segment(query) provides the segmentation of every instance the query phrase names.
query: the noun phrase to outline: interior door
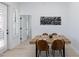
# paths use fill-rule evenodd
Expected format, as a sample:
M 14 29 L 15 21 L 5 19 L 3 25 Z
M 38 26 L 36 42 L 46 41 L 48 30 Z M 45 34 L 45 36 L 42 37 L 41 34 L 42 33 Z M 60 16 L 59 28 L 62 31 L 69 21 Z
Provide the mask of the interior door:
M 7 6 L 4 4 L 0 3 L 0 53 L 5 52 L 3 51 L 7 50 Z
M 27 34 L 28 30 L 27 32 L 28 24 L 28 17 L 24 15 L 21 15 L 21 41 L 23 41 L 27 39 Z
M 21 37 L 20 35 L 21 41 L 23 41 L 29 38 L 30 36 L 29 35 L 31 30 L 30 27 L 30 15 L 23 15 L 19 16 L 21 17 L 20 21 L 21 19 L 20 24 L 20 31 Z

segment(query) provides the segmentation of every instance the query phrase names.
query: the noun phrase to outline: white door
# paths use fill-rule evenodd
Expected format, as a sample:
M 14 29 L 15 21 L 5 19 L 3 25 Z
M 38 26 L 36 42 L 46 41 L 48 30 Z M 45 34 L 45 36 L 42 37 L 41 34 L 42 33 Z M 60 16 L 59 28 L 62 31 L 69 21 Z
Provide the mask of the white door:
M 21 16 L 21 41 L 23 41 L 27 39 L 27 29 L 26 31 L 27 27 L 27 22 L 28 18 L 26 16 L 22 15 Z
M 0 4 L 0 53 L 5 52 L 3 51 L 7 50 L 7 6 L 1 3 Z
M 19 16 L 21 17 L 20 21 L 21 19 L 20 23 L 21 21 L 20 26 L 20 28 L 21 32 L 20 30 L 21 37 L 20 35 L 21 41 L 27 40 L 25 39 L 28 39 L 29 35 L 30 25 L 30 20 L 29 22 L 30 18 L 30 15 L 23 15 Z

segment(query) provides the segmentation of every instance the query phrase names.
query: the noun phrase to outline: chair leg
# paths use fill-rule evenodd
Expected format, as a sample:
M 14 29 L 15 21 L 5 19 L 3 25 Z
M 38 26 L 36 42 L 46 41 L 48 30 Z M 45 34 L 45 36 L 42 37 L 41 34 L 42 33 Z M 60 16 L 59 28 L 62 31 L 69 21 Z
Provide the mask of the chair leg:
M 46 51 L 46 55 L 48 58 L 48 51 Z
M 39 50 L 38 57 L 40 56 L 41 52 L 41 50 Z
M 61 55 L 62 57 L 62 50 L 59 50 L 59 52 Z
M 37 57 L 39 57 L 39 51 L 37 51 Z
M 52 53 L 54 57 L 55 55 L 55 50 L 52 50 Z
M 41 53 L 41 52 L 42 51 L 38 50 L 37 54 L 38 58 L 39 56 Z
M 49 49 L 48 51 L 48 57 L 49 55 Z
M 39 55 L 41 55 L 41 49 L 39 52 Z

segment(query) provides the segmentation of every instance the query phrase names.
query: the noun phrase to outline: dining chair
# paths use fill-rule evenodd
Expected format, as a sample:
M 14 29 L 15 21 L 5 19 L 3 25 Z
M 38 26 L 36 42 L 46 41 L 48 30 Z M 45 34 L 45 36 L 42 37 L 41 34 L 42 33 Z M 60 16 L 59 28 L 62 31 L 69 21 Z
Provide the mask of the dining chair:
M 57 35 L 57 33 L 52 33 L 52 35 Z
M 46 40 L 38 40 L 37 43 L 38 54 L 37 52 L 38 56 L 41 54 L 41 51 L 46 51 L 46 56 L 50 55 L 49 54 L 49 48 L 48 44 Z
M 55 51 L 56 51 L 60 52 L 58 53 L 61 54 L 62 57 L 63 51 L 64 46 L 65 48 L 65 44 L 64 40 L 57 39 L 53 41 L 51 47 L 53 56 L 55 56 Z
M 48 33 L 44 33 L 41 35 L 48 35 Z
M 52 39 L 53 37 L 59 35 L 56 33 L 52 33 L 51 36 L 52 34 Z

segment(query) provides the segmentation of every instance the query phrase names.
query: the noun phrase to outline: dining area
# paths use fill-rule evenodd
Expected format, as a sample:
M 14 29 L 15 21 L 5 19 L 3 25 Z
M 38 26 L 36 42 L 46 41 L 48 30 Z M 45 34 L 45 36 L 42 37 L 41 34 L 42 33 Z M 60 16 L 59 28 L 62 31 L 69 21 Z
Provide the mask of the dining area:
M 49 57 L 50 56 L 50 52 L 49 52 L 51 49 L 52 56 L 55 57 L 56 57 L 57 54 L 61 56 L 61 57 L 65 57 L 65 52 L 66 54 L 65 50 L 65 46 L 71 44 L 71 40 L 70 42 L 69 38 L 66 37 L 66 36 L 58 34 L 59 33 L 54 33 L 50 34 L 46 33 L 43 33 L 43 34 L 35 36 L 31 41 L 30 39 L 30 44 L 34 44 L 35 46 L 35 52 L 36 50 L 35 54 L 36 52 L 36 57 L 38 57 L 43 53 L 41 52 L 46 52 L 43 54 L 47 56 L 45 57 Z

